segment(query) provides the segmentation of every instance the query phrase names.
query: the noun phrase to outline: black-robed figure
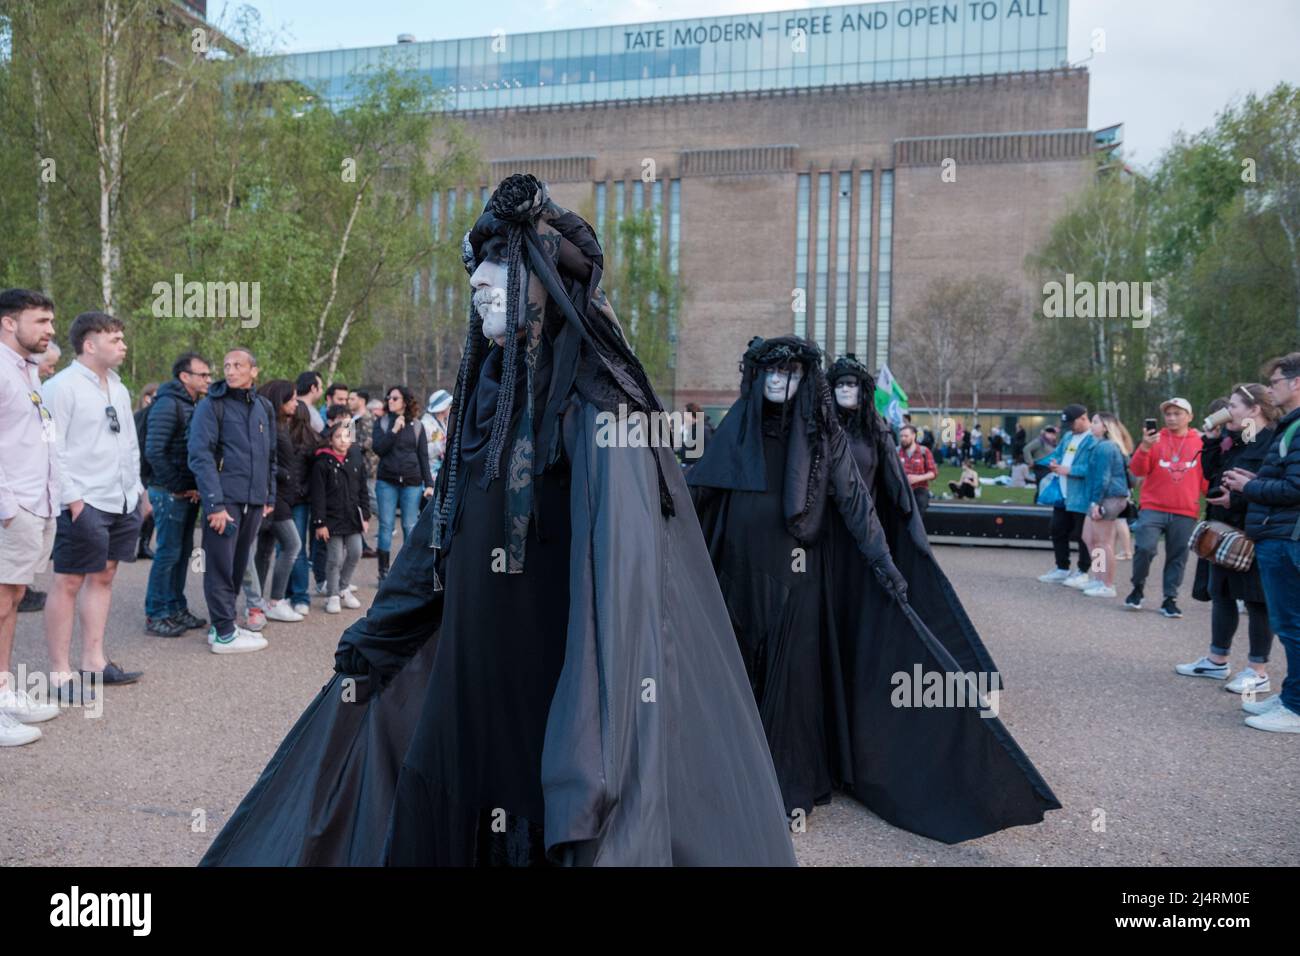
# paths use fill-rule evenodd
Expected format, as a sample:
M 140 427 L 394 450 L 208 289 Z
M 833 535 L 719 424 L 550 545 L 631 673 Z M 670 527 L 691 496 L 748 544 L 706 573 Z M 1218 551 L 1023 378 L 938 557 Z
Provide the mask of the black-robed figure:
M 834 368 L 836 381 L 857 376 L 860 400 L 853 410 L 838 407 L 816 346 L 795 336 L 752 340 L 743 360 L 740 393 L 688 480 L 771 746 L 787 814 L 808 813 L 840 787 L 895 825 L 950 844 L 1040 819 L 1060 803 L 1002 724 L 972 691 L 964 706 L 911 706 L 922 698 L 902 693 L 905 684 L 927 674 L 972 676 L 972 687 L 998 688 L 996 668 L 932 554 L 888 431 L 871 406 L 875 382 L 858 362 Z
M 619 448 L 597 439 L 603 414 L 663 412 L 600 287 L 604 258 L 589 224 L 550 201 L 544 183 L 518 174 L 502 182 L 462 245 L 474 292 L 467 337 L 448 426 L 449 446 L 436 491 L 364 619 L 347 628 L 336 654 L 335 675 L 300 719 L 203 860 L 205 864 L 592 865 L 791 865 L 794 856 L 770 754 L 683 479 L 669 448 Z

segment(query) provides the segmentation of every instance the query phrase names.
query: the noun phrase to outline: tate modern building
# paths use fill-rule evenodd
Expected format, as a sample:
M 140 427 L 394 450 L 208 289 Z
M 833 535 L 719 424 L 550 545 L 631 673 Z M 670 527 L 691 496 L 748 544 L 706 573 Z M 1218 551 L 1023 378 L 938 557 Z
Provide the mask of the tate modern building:
M 751 335 L 795 333 L 816 341 L 832 356 L 851 351 L 873 368 L 889 363 L 906 387 L 896 354 L 913 314 L 934 279 L 997 275 L 1034 294 L 1024 261 L 1045 239 L 1053 221 L 1093 177 L 1098 138 L 1088 127 L 1089 73 L 1067 62 L 1068 0 L 984 0 L 938 3 L 903 0 L 778 12 L 421 42 L 406 34 L 392 46 L 287 55 L 276 59 L 276 69 L 339 106 L 348 103 L 357 71 L 395 61 L 428 78 L 441 95 L 438 108 L 453 112 L 479 142 L 485 160 L 479 180 L 430 199 L 426 213 L 431 231 L 445 231 L 482 203 L 490 186 L 513 171 L 530 171 L 549 182 L 556 201 L 591 218 L 608 250 L 618 219 L 650 209 L 664 266 L 679 279 L 684 297 L 673 321 L 675 402 L 727 406 L 736 394 L 738 359 Z M 986 411 L 1024 414 L 1044 410 L 1031 370 L 1010 371 L 1002 390 L 981 399 Z M 425 284 L 430 308 L 454 307 L 452 298 Z

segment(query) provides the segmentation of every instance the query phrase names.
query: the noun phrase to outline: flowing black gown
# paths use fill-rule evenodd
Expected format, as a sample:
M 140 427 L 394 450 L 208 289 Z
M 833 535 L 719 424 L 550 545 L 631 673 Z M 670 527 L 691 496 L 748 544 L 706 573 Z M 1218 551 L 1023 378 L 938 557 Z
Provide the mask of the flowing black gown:
M 739 491 L 712 499 L 716 512 L 701 498 L 706 527 L 715 531 L 708 544 L 766 732 L 788 814 L 828 802 L 843 772 L 844 713 L 836 643 L 823 583 L 829 568 L 822 543 L 801 543 L 785 529 L 781 491 L 789 422 L 783 418 L 781 406 L 765 402 L 762 429 L 767 491 Z
M 1045 811 L 1061 807 L 1053 792 L 998 718 L 980 706 L 898 707 L 899 675 L 962 673 L 1000 681 L 992 660 L 931 551 L 890 437 L 842 431 L 829 442 L 832 458 L 851 471 L 854 497 L 869 491 L 870 509 L 826 507 L 821 536 L 801 541 L 789 535 L 782 488 L 799 469 L 771 426 L 774 406 L 762 401 L 764 491 L 717 487 L 740 469 L 754 442 L 745 438 L 746 402 L 754 412 L 753 394 L 740 398 L 719 429 L 711 453 L 737 465 L 705 471 L 709 450 L 690 478 L 702 526 L 763 717 L 788 813 L 828 800 L 831 789 L 842 788 L 890 823 L 946 843 L 962 842 L 1012 826 L 1041 822 Z M 899 602 L 884 587 L 861 549 L 876 534 L 882 534 L 894 563 L 908 583 L 907 603 Z M 789 550 L 802 546 L 809 557 L 803 575 L 789 573 Z M 830 483 L 832 497 L 846 493 L 843 473 Z
M 504 479 L 481 487 L 482 461 L 500 370 L 499 350 L 490 351 L 471 399 L 463 461 L 472 475 L 458 504 L 456 532 L 440 566 L 429 540 L 433 508 L 426 508 L 365 619 L 349 627 L 339 651 L 364 656 L 372 673 L 359 677 L 336 673 L 300 719 L 203 859 L 204 865 L 523 865 L 553 863 L 607 865 L 793 865 L 794 859 L 772 761 L 683 480 L 667 448 L 658 450 L 678 515 L 668 520 L 660 514 L 655 464 L 646 449 L 600 448 L 595 441 L 597 408 L 575 392 L 563 426 L 568 454 L 537 481 L 537 509 L 523 574 L 500 573 Z

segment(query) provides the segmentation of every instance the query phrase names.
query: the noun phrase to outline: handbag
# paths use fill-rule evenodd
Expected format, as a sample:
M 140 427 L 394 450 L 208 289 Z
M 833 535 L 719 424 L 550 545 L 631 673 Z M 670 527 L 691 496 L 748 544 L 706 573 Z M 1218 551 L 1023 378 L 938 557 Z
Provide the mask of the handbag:
M 1050 473 L 1040 484 L 1037 500 L 1037 504 L 1054 507 L 1064 502 L 1064 495 L 1060 485 L 1059 476 L 1055 473 Z
M 1239 572 L 1249 571 L 1253 563 L 1254 543 L 1240 530 L 1221 521 L 1202 520 L 1196 525 L 1189 540 L 1189 545 L 1194 552 L 1204 559 L 1227 569 Z

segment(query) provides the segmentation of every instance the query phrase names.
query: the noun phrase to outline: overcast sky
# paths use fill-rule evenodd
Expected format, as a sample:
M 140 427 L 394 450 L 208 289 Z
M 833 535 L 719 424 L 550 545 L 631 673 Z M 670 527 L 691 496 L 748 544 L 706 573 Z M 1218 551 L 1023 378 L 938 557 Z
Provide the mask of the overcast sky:
M 1264 91 L 1283 80 L 1300 85 L 1300 0 L 1070 0 L 1070 60 L 1076 64 L 1087 59 L 1094 29 L 1104 29 L 1106 50 L 1087 61 L 1091 75 L 1090 124 L 1093 129 L 1124 122 L 1127 157 L 1141 166 L 1155 159 L 1177 129 L 1198 130 L 1208 125 L 1227 102 L 1247 91 Z M 829 5 L 797 0 L 502 0 L 493 3 L 467 3 L 439 0 L 249 0 L 262 14 L 264 24 L 283 37 L 282 48 L 294 52 L 392 44 L 399 33 L 411 33 L 419 40 L 485 36 L 497 28 L 520 32 L 792 9 Z M 209 15 L 220 18 L 224 0 L 209 0 Z

